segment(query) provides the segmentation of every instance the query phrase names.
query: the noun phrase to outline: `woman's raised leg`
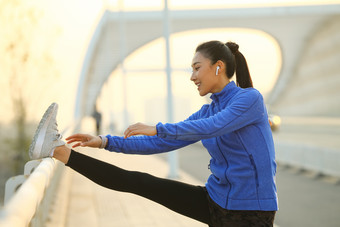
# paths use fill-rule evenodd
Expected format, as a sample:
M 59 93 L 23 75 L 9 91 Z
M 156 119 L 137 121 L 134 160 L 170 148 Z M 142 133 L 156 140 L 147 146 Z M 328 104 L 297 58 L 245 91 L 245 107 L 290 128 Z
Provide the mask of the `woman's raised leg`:
M 107 188 L 118 191 L 132 193 L 151 200 L 164 206 L 176 212 L 204 223 L 209 224 L 210 222 L 207 194 L 203 187 L 191 185 L 168 179 L 159 178 L 145 173 L 134 171 L 128 171 L 107 163 L 68 149 L 66 146 L 56 147 L 54 153 L 54 157 L 62 161 L 68 166 L 74 170 L 100 185 Z

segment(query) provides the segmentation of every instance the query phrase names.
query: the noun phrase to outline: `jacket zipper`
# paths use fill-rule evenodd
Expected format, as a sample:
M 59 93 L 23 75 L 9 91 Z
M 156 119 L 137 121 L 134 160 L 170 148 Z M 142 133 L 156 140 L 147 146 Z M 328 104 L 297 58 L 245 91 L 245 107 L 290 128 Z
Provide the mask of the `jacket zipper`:
M 230 181 L 229 180 L 227 176 L 227 171 L 229 167 L 229 164 L 226 157 L 224 155 L 220 147 L 218 142 L 218 138 L 216 138 L 216 144 L 218 147 L 221 154 L 224 159 L 227 166 L 226 167 L 225 173 L 224 173 L 226 180 L 227 181 L 229 185 L 229 189 L 227 193 L 226 200 L 225 208 L 227 209 L 228 208 L 228 204 L 229 196 L 231 190 L 231 186 L 232 186 Z M 218 98 L 216 96 L 216 106 L 219 112 L 221 111 Z
M 218 147 L 221 154 L 225 161 L 226 165 L 226 167 L 224 175 L 226 180 L 229 185 L 229 189 L 226 196 L 226 203 L 225 208 L 227 209 L 228 205 L 229 193 L 230 195 L 231 187 L 232 187 L 231 183 L 228 178 L 227 175 L 227 171 L 229 167 L 229 164 L 226 157 L 224 156 L 223 152 L 222 152 L 220 147 L 218 143 L 218 139 L 216 137 L 216 144 Z

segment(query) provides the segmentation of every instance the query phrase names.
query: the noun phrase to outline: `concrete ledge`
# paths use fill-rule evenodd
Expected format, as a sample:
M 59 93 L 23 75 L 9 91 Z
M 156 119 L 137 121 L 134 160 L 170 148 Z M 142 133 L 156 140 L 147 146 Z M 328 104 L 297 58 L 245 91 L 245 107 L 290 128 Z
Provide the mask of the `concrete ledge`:
M 276 140 L 275 142 L 276 152 L 276 160 L 281 163 L 292 165 L 303 169 L 316 171 L 321 174 L 334 176 L 336 177 L 340 177 L 340 150 L 335 148 L 316 146 L 313 144 L 309 144 Z

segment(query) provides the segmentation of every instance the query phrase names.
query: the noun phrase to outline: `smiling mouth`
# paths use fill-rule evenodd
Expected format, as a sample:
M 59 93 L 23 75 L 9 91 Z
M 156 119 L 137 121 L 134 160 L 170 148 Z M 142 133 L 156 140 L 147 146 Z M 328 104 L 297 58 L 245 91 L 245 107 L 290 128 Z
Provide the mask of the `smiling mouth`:
M 194 84 L 197 86 L 197 90 L 200 91 L 200 85 L 202 84 L 199 83 Z

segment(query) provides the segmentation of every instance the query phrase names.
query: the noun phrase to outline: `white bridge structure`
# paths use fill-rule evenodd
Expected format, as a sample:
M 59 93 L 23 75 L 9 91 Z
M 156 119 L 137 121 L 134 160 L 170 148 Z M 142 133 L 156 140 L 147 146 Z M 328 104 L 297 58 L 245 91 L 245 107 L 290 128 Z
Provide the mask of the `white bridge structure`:
M 270 111 L 282 117 L 282 126 L 278 133 L 274 132 L 278 161 L 316 171 L 322 174 L 328 174 L 340 177 L 340 109 L 340 5 L 311 5 L 304 6 L 211 9 L 207 10 L 187 10 L 169 11 L 169 19 L 172 33 L 208 28 L 247 28 L 260 30 L 269 34 L 276 39 L 281 49 L 282 57 L 282 66 L 278 80 L 267 101 Z M 84 60 L 79 82 L 75 111 L 75 118 L 80 119 L 91 114 L 97 98 L 105 82 L 122 60 L 138 48 L 158 38 L 163 36 L 163 11 L 137 12 L 119 12 L 105 11 L 95 30 Z M 0 211 L 0 226 L 43 226 L 46 219 L 46 201 L 51 195 L 47 189 L 51 187 L 56 188 L 60 179 L 60 167 L 56 168 L 57 163 L 47 159 L 40 162 L 29 163 L 25 174 L 9 180 L 16 183 L 9 185 L 5 207 Z M 122 42 L 118 34 L 125 32 L 123 43 L 126 51 L 121 52 Z M 123 16 L 124 30 L 121 26 Z
M 258 8 L 238 8 L 207 10 L 191 10 L 169 11 L 169 18 L 171 25 L 171 33 L 208 28 L 247 28 L 261 30 L 274 37 L 280 46 L 282 54 L 282 66 L 279 79 L 268 101 L 275 112 L 279 112 L 279 102 L 284 102 L 287 87 L 291 86 L 290 82 L 298 81 L 298 72 L 305 68 L 309 68 L 312 73 L 314 68 L 324 69 L 321 64 L 325 61 L 329 64 L 337 65 L 339 38 L 339 20 L 340 5 L 313 5 L 309 6 L 272 7 Z M 89 46 L 80 76 L 75 111 L 76 118 L 81 118 L 92 113 L 94 105 L 104 83 L 122 60 L 137 49 L 150 42 L 163 36 L 163 11 L 137 12 L 117 12 L 105 11 L 96 29 Z M 316 59 L 320 58 L 320 63 L 309 65 L 303 61 L 313 57 L 309 55 L 320 55 L 320 57 L 315 56 Z M 120 39 L 122 17 L 123 17 L 125 39 L 123 43 Z M 317 79 L 324 80 L 326 75 L 320 75 Z M 307 89 L 304 82 L 299 90 Z M 339 95 L 331 100 L 335 104 L 338 99 Z M 126 50 L 122 57 L 122 43 Z M 336 83 L 330 82 L 334 87 Z M 339 68 L 334 68 L 333 73 Z M 325 108 L 319 108 L 320 112 Z M 328 53 L 331 49 L 332 53 Z

